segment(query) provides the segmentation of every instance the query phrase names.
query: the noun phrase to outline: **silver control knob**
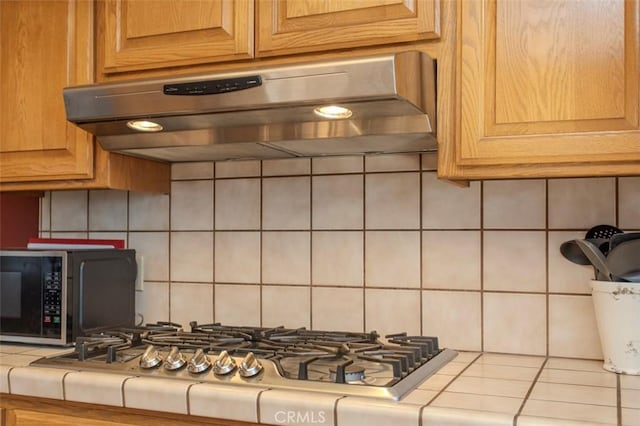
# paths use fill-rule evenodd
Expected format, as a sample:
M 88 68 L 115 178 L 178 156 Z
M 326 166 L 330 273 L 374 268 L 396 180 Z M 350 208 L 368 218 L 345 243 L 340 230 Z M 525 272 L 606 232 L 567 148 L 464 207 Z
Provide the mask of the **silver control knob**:
M 243 377 L 247 378 L 255 376 L 261 372 L 263 368 L 262 364 L 258 360 L 252 352 L 249 352 L 243 360 L 240 365 L 239 370 L 239 374 Z
M 177 346 L 173 346 L 164 361 L 164 369 L 172 371 L 177 370 L 185 366 L 186 362 L 185 358 Z
M 197 349 L 193 356 L 189 361 L 187 369 L 190 373 L 201 373 L 208 370 L 211 366 L 211 362 L 207 356 L 202 349 Z
M 162 358 L 157 350 L 153 345 L 149 345 L 146 349 L 141 357 L 140 362 L 140 367 L 144 369 L 150 369 L 158 366 L 162 362 Z
M 220 375 L 224 375 L 228 374 L 232 372 L 236 369 L 236 364 L 234 359 L 229 355 L 227 351 L 222 351 L 214 362 L 213 367 L 214 373 Z

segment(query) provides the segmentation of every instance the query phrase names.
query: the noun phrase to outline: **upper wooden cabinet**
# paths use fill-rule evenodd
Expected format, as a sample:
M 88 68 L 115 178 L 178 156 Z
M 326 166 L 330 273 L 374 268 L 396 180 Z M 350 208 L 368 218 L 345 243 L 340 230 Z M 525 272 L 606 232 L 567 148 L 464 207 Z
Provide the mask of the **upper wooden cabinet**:
M 98 17 L 99 44 L 103 49 L 103 72 L 107 73 L 224 61 L 235 59 L 249 58 L 253 56 L 253 29 L 254 3 L 249 0 L 132 0 L 105 0 L 97 2 L 100 8 Z
M 362 0 L 356 1 L 334 0 L 259 0 L 256 20 L 257 48 L 257 56 L 268 56 L 282 54 L 319 51 L 411 41 L 438 37 L 440 28 L 439 23 L 439 0 Z
M 94 12 L 92 2 L 69 0 L 0 1 L 0 191 L 88 188 L 114 188 L 169 192 L 170 165 L 104 152 L 94 141 L 92 136 L 67 121 L 62 94 L 63 87 L 94 82 L 93 48 Z
M 94 174 L 94 144 L 90 135 L 66 121 L 61 89 L 66 85 L 86 84 L 93 81 L 92 53 L 93 31 L 93 16 L 91 3 L 70 1 L 0 1 L 0 181 L 27 181 L 93 178 Z
M 640 68 L 639 1 L 635 0 L 540 1 L 536 0 L 466 0 L 459 2 L 457 23 L 458 27 L 456 84 L 455 139 L 440 144 L 439 172 L 442 177 L 469 179 L 513 177 L 532 177 L 640 174 Z
M 98 0 L 97 43 L 99 75 L 114 75 L 118 73 L 211 63 L 250 58 L 319 51 L 411 41 L 439 37 L 439 0 L 254 0 Z

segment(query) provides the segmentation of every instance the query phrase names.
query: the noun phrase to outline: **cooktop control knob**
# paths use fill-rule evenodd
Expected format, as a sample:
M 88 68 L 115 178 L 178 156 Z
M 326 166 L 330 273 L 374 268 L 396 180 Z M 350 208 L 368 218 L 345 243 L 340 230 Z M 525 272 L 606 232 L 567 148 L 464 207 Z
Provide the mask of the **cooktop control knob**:
M 149 345 L 146 349 L 141 357 L 140 362 L 140 367 L 144 369 L 150 369 L 158 366 L 162 362 L 162 358 L 157 350 L 153 345 Z
M 246 378 L 253 377 L 260 373 L 263 369 L 262 365 L 255 356 L 252 352 L 249 352 L 243 360 L 240 365 L 239 369 L 239 373 L 241 376 Z
M 222 351 L 214 362 L 213 367 L 214 373 L 220 375 L 224 375 L 228 374 L 232 372 L 236 369 L 236 364 L 234 359 L 229 355 L 227 351 Z
M 172 346 L 169 353 L 164 361 L 164 369 L 171 371 L 177 370 L 185 366 L 186 362 L 185 358 L 177 346 Z
M 190 373 L 201 373 L 208 370 L 211 366 L 211 362 L 207 356 L 202 349 L 197 349 L 193 356 L 189 361 L 187 369 Z

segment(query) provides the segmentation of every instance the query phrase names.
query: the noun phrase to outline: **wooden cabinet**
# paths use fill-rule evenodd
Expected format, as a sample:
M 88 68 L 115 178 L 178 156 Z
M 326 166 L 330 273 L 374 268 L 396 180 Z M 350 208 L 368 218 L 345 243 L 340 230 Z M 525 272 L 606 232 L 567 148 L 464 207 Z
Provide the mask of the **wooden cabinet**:
M 52 179 L 73 179 L 92 178 L 94 172 L 93 145 L 91 136 L 66 121 L 61 89 L 66 85 L 86 84 L 93 81 L 93 73 L 90 65 L 92 48 L 92 15 L 90 2 L 54 1 L 4 2 L 0 4 L 0 27 L 2 43 L 0 49 L 0 142 L 0 180 L 5 181 L 22 181 Z
M 6 426 L 39 426 L 43 425 L 54 426 L 67 426 L 72 425 L 95 426 L 124 426 L 128 423 L 105 421 L 81 417 L 39 412 L 19 409 L 8 410 L 6 417 Z
M 439 0 L 365 0 L 355 1 L 333 0 L 258 0 L 256 22 L 257 46 L 257 56 L 267 56 L 283 54 L 331 50 L 335 49 L 377 45 L 420 40 L 439 37 Z
M 217 426 L 246 426 L 257 425 L 253 423 L 163 412 L 142 410 L 102 405 L 81 403 L 7 394 L 0 394 L 0 426 L 123 426 L 127 425 L 150 426 L 200 426 L 204 425 Z
M 103 51 L 103 67 L 102 72 L 107 73 L 225 61 L 236 59 L 249 58 L 253 56 L 253 1 L 247 0 L 105 0 L 99 2 L 99 42 Z
M 438 171 L 442 177 L 460 179 L 527 177 L 618 175 L 640 174 L 640 28 L 639 0 L 614 0 L 554 1 L 466 0 L 459 3 L 457 19 L 458 35 L 455 55 L 458 59 L 456 77 L 454 139 L 441 141 Z
M 93 52 L 93 2 L 66 0 L 43 1 L 0 1 L 0 109 L 0 190 L 39 190 L 59 188 L 105 188 L 134 189 L 168 192 L 170 172 L 169 165 L 104 152 L 95 143 L 92 136 L 66 121 L 62 92 L 62 87 L 91 83 L 94 79 Z
M 318 0 L 99 0 L 97 15 L 97 43 L 99 78 L 112 76 L 127 72 L 216 63 L 234 60 L 298 53 L 306 53 L 365 46 L 371 46 L 435 38 L 439 36 L 439 0 L 360 0 L 356 1 Z

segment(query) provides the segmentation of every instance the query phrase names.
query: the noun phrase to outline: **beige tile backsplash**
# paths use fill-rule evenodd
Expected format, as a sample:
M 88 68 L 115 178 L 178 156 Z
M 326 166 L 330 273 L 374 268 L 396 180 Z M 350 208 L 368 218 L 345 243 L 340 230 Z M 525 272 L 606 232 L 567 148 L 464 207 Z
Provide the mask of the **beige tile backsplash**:
M 583 235 L 589 227 L 605 222 L 629 230 L 640 230 L 640 178 L 596 178 L 473 182 L 466 189 L 438 180 L 432 169 L 433 155 L 402 155 L 174 164 L 171 196 L 118 191 L 62 191 L 46 193 L 41 202 L 41 235 L 45 237 L 123 238 L 144 257 L 145 291 L 135 293 L 137 309 L 147 323 L 165 319 L 185 324 L 190 320 L 231 324 L 300 327 L 438 335 L 443 346 L 467 350 L 599 359 L 601 355 L 590 296 L 591 268 L 570 263 L 559 254 L 560 243 Z

